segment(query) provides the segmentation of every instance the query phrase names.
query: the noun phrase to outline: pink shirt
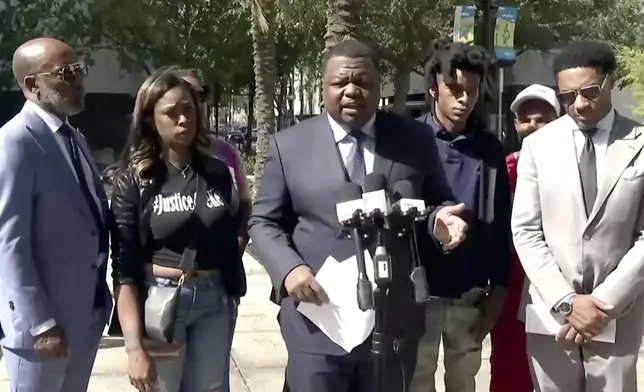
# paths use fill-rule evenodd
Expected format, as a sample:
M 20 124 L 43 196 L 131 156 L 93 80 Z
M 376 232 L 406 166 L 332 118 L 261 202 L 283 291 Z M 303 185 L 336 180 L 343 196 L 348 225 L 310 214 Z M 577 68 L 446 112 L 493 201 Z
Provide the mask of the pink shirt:
M 239 192 L 241 199 L 250 199 L 250 191 L 247 180 L 244 166 L 240 156 L 236 148 L 222 139 L 213 138 L 211 146 L 214 157 L 224 162 L 229 168 L 233 181 Z

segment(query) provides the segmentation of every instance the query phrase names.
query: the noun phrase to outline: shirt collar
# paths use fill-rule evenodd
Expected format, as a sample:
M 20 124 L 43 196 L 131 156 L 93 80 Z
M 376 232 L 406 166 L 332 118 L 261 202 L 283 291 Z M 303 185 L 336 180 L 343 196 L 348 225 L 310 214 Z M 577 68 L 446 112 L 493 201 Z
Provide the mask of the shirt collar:
M 329 113 L 327 113 L 327 117 L 332 131 L 333 133 L 335 142 L 338 143 L 345 139 L 348 134 L 351 130 L 348 126 L 340 123 L 333 119 Z M 374 114 L 361 129 L 361 131 L 371 138 L 375 138 L 375 119 L 376 115 Z
M 32 112 L 42 119 L 51 131 L 55 133 L 61 128 L 64 123 L 59 118 L 43 109 L 35 103 L 29 100 L 27 100 L 23 106 L 23 110 L 27 110 Z M 66 119 L 65 123 L 69 125 Z
M 616 116 L 616 113 L 614 109 L 611 109 L 608 114 L 597 123 L 596 128 L 600 131 L 604 131 L 608 132 L 612 131 Z M 580 130 L 579 126 L 572 117 L 568 116 L 568 118 L 572 121 L 575 126 L 576 130 Z
M 436 137 L 446 140 L 451 141 L 470 138 L 473 134 L 468 126 L 461 134 L 456 135 L 451 133 L 446 130 L 436 121 L 431 113 L 428 113 L 425 118 L 425 123 L 429 125 L 433 130 Z

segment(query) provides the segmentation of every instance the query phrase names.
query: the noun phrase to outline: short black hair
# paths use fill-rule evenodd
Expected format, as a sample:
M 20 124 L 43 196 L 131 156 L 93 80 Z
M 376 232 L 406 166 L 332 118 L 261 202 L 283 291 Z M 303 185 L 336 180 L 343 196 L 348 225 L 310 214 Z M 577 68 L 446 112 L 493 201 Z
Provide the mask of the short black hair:
M 323 57 L 323 71 L 326 70 L 326 67 L 329 60 L 335 57 L 345 57 L 354 59 L 361 58 L 367 58 L 372 62 L 377 70 L 380 70 L 380 58 L 377 52 L 365 43 L 355 39 L 348 39 L 338 43 L 327 50 Z
M 482 46 L 472 45 L 460 42 L 451 42 L 447 40 L 440 40 L 434 44 L 431 56 L 425 67 L 425 74 L 427 86 L 432 86 L 437 83 L 437 75 L 441 74 L 447 83 L 451 83 L 455 69 L 477 73 L 481 76 L 481 83 L 483 83 L 489 70 L 493 63 L 493 59 Z
M 555 57 L 553 61 L 553 69 L 555 76 L 560 72 L 568 69 L 579 68 L 593 68 L 599 73 L 606 75 L 612 74 L 616 71 L 618 66 L 615 53 L 610 45 L 599 41 L 585 40 L 580 40 L 572 42 L 561 48 L 561 51 Z

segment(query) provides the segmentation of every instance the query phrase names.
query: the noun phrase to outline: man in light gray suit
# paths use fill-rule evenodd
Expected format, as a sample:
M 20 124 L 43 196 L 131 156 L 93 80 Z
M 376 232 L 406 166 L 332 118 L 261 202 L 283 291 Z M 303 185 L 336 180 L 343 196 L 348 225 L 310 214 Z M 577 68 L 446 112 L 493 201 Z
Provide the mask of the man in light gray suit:
M 643 332 L 644 240 L 644 155 L 644 126 L 616 113 L 611 104 L 611 90 L 614 84 L 617 65 L 613 50 L 605 44 L 591 41 L 576 41 L 563 48 L 554 62 L 559 98 L 568 115 L 556 120 L 525 139 L 518 164 L 518 179 L 513 209 L 512 226 L 515 247 L 532 286 L 526 315 L 529 319 L 538 302 L 560 323 L 562 328 L 551 336 L 530 328 L 531 322 L 527 319 L 527 346 L 531 361 L 536 390 L 542 392 L 637 392 L 636 365 Z M 593 340 L 604 331 L 610 336 L 609 323 L 616 324 L 615 343 Z M 542 320 L 546 315 L 532 320 Z
M 108 242 L 107 218 L 108 214 L 106 198 L 96 169 L 82 136 L 68 124 L 67 117 L 78 113 L 83 109 L 84 91 L 83 83 L 88 67 L 78 60 L 68 45 L 50 38 L 41 38 L 26 42 L 17 49 L 13 58 L 13 73 L 27 101 L 21 112 L 0 129 L 0 322 L 3 332 L 2 344 L 11 383 L 11 392 L 85 392 L 104 326 L 111 310 L 112 302 L 105 278 Z

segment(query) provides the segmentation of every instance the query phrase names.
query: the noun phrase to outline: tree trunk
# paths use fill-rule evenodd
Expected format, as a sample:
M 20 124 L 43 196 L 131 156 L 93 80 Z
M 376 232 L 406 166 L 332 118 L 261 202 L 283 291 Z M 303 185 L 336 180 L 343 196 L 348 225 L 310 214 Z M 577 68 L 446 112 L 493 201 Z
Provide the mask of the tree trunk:
M 300 109 L 299 110 L 299 114 L 300 116 L 304 115 L 304 95 L 305 97 L 304 90 L 304 69 L 303 67 L 299 69 L 299 78 L 298 93 Z
M 274 0 L 252 0 L 254 3 L 252 7 L 252 19 L 251 32 L 253 40 L 253 52 L 256 89 L 255 101 L 257 132 L 256 158 L 254 171 L 255 179 L 253 186 L 254 194 L 259 188 L 262 180 L 264 163 L 267 153 L 270 135 L 275 132 L 275 119 L 274 102 L 276 74 L 275 42 L 274 37 L 273 15 L 275 4 Z
M 214 84 L 214 122 L 215 136 L 219 138 L 219 119 L 221 103 L 221 89 L 218 83 L 216 81 Z
M 287 112 L 287 103 L 286 99 L 287 97 L 288 79 L 288 75 L 278 75 L 279 85 L 279 90 L 278 95 L 276 98 L 277 120 L 277 130 L 278 132 L 283 129 Z
M 254 120 L 255 96 L 255 82 L 253 79 L 249 84 L 248 89 L 247 128 L 246 137 L 247 141 L 246 150 L 247 154 L 252 148 L 252 131 L 254 126 L 255 118 Z
M 406 105 L 407 97 L 410 85 L 410 77 L 411 69 L 407 67 L 397 67 L 394 80 L 394 103 L 391 111 L 397 114 L 401 115 L 405 115 L 406 109 Z
M 327 19 L 325 39 L 325 44 L 326 50 L 334 46 L 338 43 L 348 38 L 357 38 L 361 25 L 361 18 L 366 0 L 328 0 Z

